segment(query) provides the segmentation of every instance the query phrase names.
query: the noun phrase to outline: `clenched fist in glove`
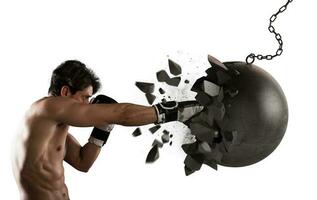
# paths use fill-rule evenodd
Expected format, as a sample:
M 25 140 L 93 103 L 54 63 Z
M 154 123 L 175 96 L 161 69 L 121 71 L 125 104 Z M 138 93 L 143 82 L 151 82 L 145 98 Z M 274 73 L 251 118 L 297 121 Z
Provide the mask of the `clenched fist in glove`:
M 111 131 L 114 127 L 114 124 L 107 124 L 107 125 L 95 127 L 93 129 L 89 139 L 89 142 L 95 144 L 100 147 L 101 147 L 106 143 Z M 94 98 L 91 101 L 92 104 L 106 104 L 117 103 L 117 101 L 107 96 L 103 95 L 99 95 Z
M 157 124 L 166 123 L 166 122 L 175 121 L 185 122 L 195 115 L 202 111 L 204 107 L 200 105 L 197 101 L 185 101 L 181 102 L 171 101 L 167 101 L 169 102 L 161 103 L 157 104 L 153 106 L 155 109 L 157 116 Z

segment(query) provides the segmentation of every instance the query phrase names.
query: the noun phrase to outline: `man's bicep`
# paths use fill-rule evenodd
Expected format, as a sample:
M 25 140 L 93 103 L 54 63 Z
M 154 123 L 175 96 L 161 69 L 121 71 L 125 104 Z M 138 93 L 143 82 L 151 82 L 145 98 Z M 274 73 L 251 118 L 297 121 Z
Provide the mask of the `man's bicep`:
M 101 116 L 95 116 L 99 114 L 98 113 L 94 113 L 94 109 L 89 105 L 81 103 L 73 102 L 68 102 L 64 104 L 59 105 L 62 107 L 55 113 L 56 120 L 62 123 L 73 126 L 80 127 L 86 127 L 93 126 L 97 123 L 98 123 L 102 120 Z

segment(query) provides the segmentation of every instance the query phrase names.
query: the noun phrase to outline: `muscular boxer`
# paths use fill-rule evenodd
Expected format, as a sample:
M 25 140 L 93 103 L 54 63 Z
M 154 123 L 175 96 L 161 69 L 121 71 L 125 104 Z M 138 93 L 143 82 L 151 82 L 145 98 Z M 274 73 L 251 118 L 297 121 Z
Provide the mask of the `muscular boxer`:
M 100 83 L 98 77 L 82 63 L 78 61 L 71 60 L 63 63 L 54 70 L 51 79 L 51 83 L 48 96 L 34 102 L 27 111 L 24 119 L 23 126 L 17 138 L 13 164 L 14 173 L 20 192 L 21 199 L 26 200 L 54 200 L 69 199 L 68 191 L 64 181 L 64 174 L 63 161 L 65 161 L 78 170 L 85 172 L 89 170 L 98 156 L 102 147 L 105 144 L 114 124 L 126 126 L 136 126 L 154 123 L 163 123 L 177 120 L 183 122 L 202 110 L 202 107 L 198 105 L 195 101 L 181 102 L 168 102 L 159 104 L 152 106 L 145 106 L 128 103 L 117 103 L 112 98 L 102 95 L 98 95 L 90 104 L 88 99 L 100 89 Z M 75 138 L 68 132 L 69 126 L 82 127 L 94 127 L 90 137 L 85 145 L 81 146 Z

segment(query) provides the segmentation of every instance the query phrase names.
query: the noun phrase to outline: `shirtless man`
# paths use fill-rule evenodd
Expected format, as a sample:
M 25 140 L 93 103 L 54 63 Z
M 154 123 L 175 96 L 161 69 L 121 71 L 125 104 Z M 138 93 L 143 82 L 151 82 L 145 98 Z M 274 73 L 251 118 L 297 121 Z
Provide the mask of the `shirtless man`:
M 52 76 L 49 91 L 49 95 L 33 103 L 26 113 L 22 128 L 17 138 L 13 162 L 13 170 L 20 192 L 21 199 L 26 200 L 54 200 L 69 199 L 68 190 L 64 181 L 64 174 L 63 161 L 65 161 L 78 170 L 85 172 L 89 170 L 100 153 L 101 147 L 105 144 L 114 124 L 126 126 L 136 126 L 154 123 L 163 123 L 171 121 L 185 121 L 202 110 L 202 107 L 194 101 L 160 103 L 153 106 L 145 106 L 128 103 L 118 103 L 109 97 L 102 95 L 97 96 L 93 102 L 89 104 L 89 98 L 99 90 L 100 84 L 98 77 L 82 63 L 74 60 L 70 60 L 63 63 L 54 70 Z M 84 127 L 95 127 L 87 143 L 83 146 L 68 132 L 69 126 Z

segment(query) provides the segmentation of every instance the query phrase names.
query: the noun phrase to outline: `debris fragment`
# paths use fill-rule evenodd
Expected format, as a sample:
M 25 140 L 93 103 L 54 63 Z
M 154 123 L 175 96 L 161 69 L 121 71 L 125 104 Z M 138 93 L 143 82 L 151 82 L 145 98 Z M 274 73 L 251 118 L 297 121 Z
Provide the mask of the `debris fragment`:
M 210 104 L 212 99 L 205 93 L 203 92 L 198 92 L 196 96 L 195 95 L 195 99 L 199 102 L 197 103 L 201 104 L 202 106 L 206 106 Z
M 180 65 L 169 59 L 168 61 L 169 67 L 169 69 L 171 73 L 172 74 L 176 76 L 181 74 L 182 73 L 182 69 L 181 69 Z
M 192 142 L 194 143 L 184 144 L 181 146 L 185 153 L 188 154 L 194 154 L 198 153 L 198 142 Z
M 157 79 L 159 82 L 166 82 L 170 80 L 170 78 L 166 71 L 164 70 L 162 70 L 156 73 Z
M 205 79 L 206 81 L 206 77 L 202 77 L 198 79 L 197 79 L 193 86 L 192 85 L 191 91 L 197 92 L 202 91 L 203 91 L 203 83 Z
M 210 55 L 208 55 L 208 60 L 210 64 L 214 67 L 219 68 L 226 70 L 228 70 L 228 69 L 224 64 L 214 57 Z
M 217 85 L 209 81 L 205 80 L 204 80 L 203 84 L 203 88 L 204 92 L 213 97 L 218 95 L 220 90 L 220 87 Z
M 216 74 L 216 70 L 212 67 L 210 68 L 209 68 L 205 71 L 207 74 L 206 79 L 214 83 L 218 84 L 218 79 Z
M 136 137 L 142 134 L 141 130 L 139 129 L 141 128 L 136 128 L 132 134 L 135 138 Z
M 146 159 L 146 163 L 152 163 L 156 161 L 159 157 L 159 152 L 158 145 L 154 145 L 149 152 Z
M 141 82 L 136 82 L 135 85 L 143 92 L 147 94 L 149 93 L 153 93 L 154 91 L 154 85 L 153 83 Z
M 216 73 L 218 82 L 217 83 L 221 85 L 222 85 L 231 79 L 231 78 L 228 74 L 228 73 L 223 72 L 225 71 L 217 71 Z
M 195 172 L 196 171 L 189 168 L 185 165 L 184 168 L 186 176 L 187 176 Z
M 163 147 L 163 143 L 160 141 L 156 139 L 155 139 L 152 144 L 152 146 L 153 146 L 157 145 L 160 149 L 161 148 Z
M 161 138 L 163 143 L 165 143 L 169 142 L 170 138 L 168 134 L 162 134 Z
M 213 160 L 217 162 L 218 163 L 220 163 L 223 156 L 222 152 L 220 152 L 218 148 L 213 148 L 211 152 L 204 154 L 205 158 L 205 160 Z
M 195 154 L 193 155 L 187 155 L 184 161 L 185 166 L 186 166 L 190 169 L 194 171 L 196 171 L 200 169 L 204 160 L 203 156 L 201 155 L 203 154 Z
M 187 80 L 183 81 L 187 84 L 189 83 L 189 80 L 185 79 Z
M 171 78 L 165 82 L 168 84 L 168 85 L 177 87 L 179 84 L 181 80 L 181 78 L 179 77 L 173 77 L 175 78 Z
M 190 123 L 190 128 L 192 132 L 196 137 L 197 138 L 201 141 L 203 141 L 212 142 L 215 136 L 214 134 L 214 130 L 210 127 L 206 125 L 204 125 L 200 123 Z
M 214 160 L 205 160 L 204 163 L 205 164 L 216 170 L 217 170 L 217 162 Z
M 159 88 L 159 93 L 161 94 L 165 94 L 165 90 L 164 90 L 161 88 Z
M 206 141 L 204 141 L 200 143 L 199 142 L 198 149 L 201 153 L 207 153 L 212 151 L 210 146 L 209 145 Z
M 149 131 L 153 134 L 162 127 L 159 125 L 155 125 L 157 126 L 154 126 L 150 128 L 149 127 Z
M 148 102 L 151 106 L 156 98 L 156 96 L 152 94 L 147 93 L 146 95 L 145 93 Z

